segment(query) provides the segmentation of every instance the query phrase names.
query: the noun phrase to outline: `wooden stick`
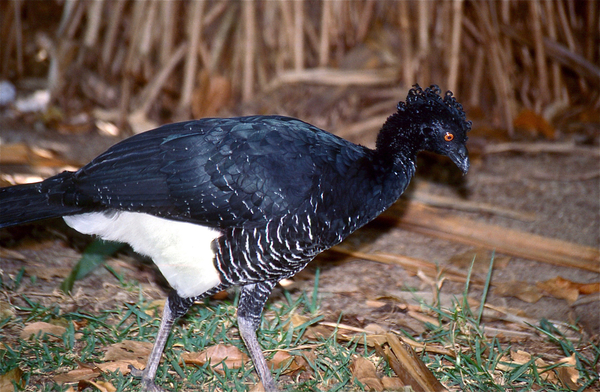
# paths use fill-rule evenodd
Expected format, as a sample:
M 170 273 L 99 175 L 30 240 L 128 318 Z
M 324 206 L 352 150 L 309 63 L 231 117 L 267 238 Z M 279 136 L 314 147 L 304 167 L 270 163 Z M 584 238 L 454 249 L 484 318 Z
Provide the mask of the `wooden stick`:
M 101 26 L 102 14 L 102 9 L 104 0 L 93 0 L 89 5 L 87 9 L 87 22 L 85 35 L 83 41 L 84 45 L 89 48 L 96 46 L 98 38 L 99 31 Z
M 123 15 L 124 8 L 126 3 L 125 0 L 117 0 L 111 4 L 111 16 L 105 36 L 101 55 L 102 63 L 107 66 L 113 58 L 113 53 L 115 48 L 115 44 L 117 36 Z M 114 7 L 112 6 L 114 3 Z
M 13 26 L 15 34 L 15 42 L 16 52 L 17 73 L 20 77 L 24 72 L 23 53 L 23 36 L 21 16 L 21 0 L 14 0 L 14 22 Z
M 130 37 L 130 41 L 125 62 L 125 72 L 131 75 L 137 71 L 140 60 L 139 52 L 138 51 L 141 40 L 142 25 L 145 18 L 145 13 L 147 2 L 141 1 L 133 2 L 133 9 L 131 18 L 132 20 L 132 31 Z
M 483 149 L 483 154 L 491 154 L 509 152 L 515 152 L 535 154 L 544 153 L 581 154 L 579 155 L 600 156 L 600 151 L 594 147 L 577 146 L 571 142 L 560 143 L 558 142 L 541 142 L 533 143 L 511 142 L 506 143 L 489 144 Z
M 254 77 L 255 76 L 254 65 L 256 41 L 256 17 L 255 4 L 254 0 L 245 0 L 242 5 L 243 9 L 245 32 L 244 58 L 243 63 L 242 96 L 243 101 L 248 101 L 254 96 Z
M 229 7 L 221 20 L 221 23 L 217 31 L 212 40 L 211 55 L 208 67 L 209 72 L 213 72 L 216 70 L 222 55 L 224 52 L 225 44 L 232 28 L 237 12 L 235 7 Z
M 331 17 L 331 6 L 329 1 L 322 1 L 321 22 L 320 30 L 321 29 L 319 48 L 319 66 L 323 67 L 327 66 L 329 62 L 330 44 L 330 35 L 331 27 L 330 29 Z
M 150 53 L 152 46 L 152 42 L 154 26 L 161 26 L 156 20 L 156 16 L 157 10 L 159 6 L 159 2 L 149 2 L 148 7 L 146 11 L 143 16 L 143 27 L 141 31 L 139 42 L 139 53 L 143 58 L 147 57 Z
M 383 218 L 396 226 L 416 232 L 470 245 L 493 250 L 504 254 L 547 263 L 559 266 L 577 268 L 600 273 L 600 250 L 594 248 L 511 229 L 506 228 L 464 218 L 459 218 L 450 214 L 442 214 L 437 210 L 433 211 L 419 203 L 410 203 L 407 209 L 401 212 L 394 208 L 383 214 Z
M 60 23 L 57 32 L 57 37 L 62 37 L 72 17 L 74 11 L 78 3 L 78 0 L 66 0 L 64 5 Z
M 561 72 L 559 64 L 555 62 L 551 63 L 552 87 L 552 95 L 553 101 L 560 101 L 561 97 L 562 83 Z M 547 1 L 543 3 L 545 7 L 547 20 L 546 24 L 548 28 L 548 34 L 550 38 L 554 41 L 556 41 L 558 37 L 557 34 L 557 30 L 555 21 L 554 2 Z
M 84 13 L 86 8 L 86 2 L 77 1 L 75 4 L 73 13 L 71 15 L 67 30 L 64 38 L 73 39 L 76 32 L 80 25 Z
M 517 211 L 495 206 L 491 204 L 471 201 L 467 201 L 455 198 L 434 195 L 428 192 L 418 190 L 410 194 L 410 200 L 419 202 L 429 206 L 447 209 L 471 212 L 483 213 L 506 217 L 522 221 L 533 221 L 536 219 L 536 215 L 532 213 Z
M 297 71 L 301 71 L 304 67 L 305 56 L 304 51 L 304 0 L 297 0 L 293 2 L 294 6 L 294 69 Z
M 367 253 L 359 251 L 346 249 L 345 247 L 339 245 L 332 248 L 327 252 L 333 252 L 356 258 L 373 261 L 385 264 L 397 265 L 401 266 L 406 270 L 416 274 L 421 271 L 431 278 L 437 278 L 441 271 L 444 277 L 451 281 L 462 283 L 466 283 L 467 279 L 467 274 L 462 272 L 446 268 L 442 268 L 435 263 L 429 261 L 402 255 L 382 253 Z M 485 283 L 483 280 L 471 276 L 470 284 L 481 286 Z
M 155 100 L 164 84 L 166 83 L 167 79 L 178 63 L 182 60 L 186 53 L 187 50 L 189 54 L 189 47 L 188 43 L 184 41 L 185 42 L 180 43 L 176 50 L 171 56 L 169 62 L 163 66 L 150 82 L 139 95 L 144 100 L 137 111 L 147 115 L 148 112 L 154 100 Z
M 415 78 L 413 53 L 411 40 L 412 33 L 410 30 L 410 11 L 409 7 L 410 5 L 408 1 L 401 1 L 399 4 L 400 16 L 399 14 L 400 37 L 402 44 L 401 51 L 401 55 L 403 74 L 403 82 L 405 86 L 410 86 L 415 82 L 414 78 Z
M 178 111 L 187 111 L 191 102 L 191 97 L 195 84 L 197 76 L 198 58 L 198 48 L 201 37 L 202 23 L 202 18 L 205 2 L 204 0 L 196 0 L 191 3 L 191 11 L 187 22 L 189 42 L 188 51 L 185 64 L 182 91 L 178 107 Z
M 548 74 L 546 64 L 546 58 L 544 46 L 544 38 L 542 30 L 541 21 L 542 14 L 541 11 L 541 7 L 538 0 L 530 0 L 529 5 L 530 11 L 532 15 L 531 19 L 534 39 L 535 55 L 536 67 L 538 75 L 539 101 L 539 106 L 538 111 L 550 101 L 550 93 L 548 87 Z
M 392 68 L 388 69 L 368 70 L 350 70 L 346 71 L 342 70 L 325 68 L 317 68 L 315 69 L 307 69 L 299 71 L 288 71 L 280 74 L 267 86 L 267 90 L 273 90 L 283 84 L 304 82 L 309 83 L 337 86 L 344 85 L 374 85 L 387 84 L 395 82 L 397 77 L 397 70 Z
M 453 10 L 451 46 L 450 53 L 450 66 L 448 74 L 448 89 L 458 95 L 459 95 L 459 91 L 457 91 L 458 73 L 461 55 L 460 56 L 462 30 L 463 8 L 464 0 L 453 0 Z
M 168 62 L 170 57 L 173 52 L 173 48 L 177 26 L 175 24 L 175 16 L 177 13 L 176 9 L 179 5 L 179 2 L 168 1 L 164 1 L 160 3 L 161 11 L 161 16 L 162 24 L 160 44 L 160 66 L 164 65 Z

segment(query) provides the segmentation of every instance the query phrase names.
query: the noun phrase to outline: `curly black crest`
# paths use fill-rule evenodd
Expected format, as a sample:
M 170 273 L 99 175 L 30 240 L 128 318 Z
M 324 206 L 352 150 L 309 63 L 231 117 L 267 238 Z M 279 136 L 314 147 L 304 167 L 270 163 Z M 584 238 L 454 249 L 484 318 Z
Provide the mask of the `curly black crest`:
M 448 110 L 453 117 L 461 120 L 462 128 L 465 133 L 471 130 L 472 122 L 466 120 L 466 115 L 461 104 L 455 99 L 451 91 L 447 91 L 443 97 L 440 95 L 441 90 L 437 85 L 433 85 L 423 90 L 417 83 L 409 91 L 406 102 L 399 102 L 397 107 L 399 112 L 408 112 L 419 113 L 420 110 L 437 111 L 444 107 Z

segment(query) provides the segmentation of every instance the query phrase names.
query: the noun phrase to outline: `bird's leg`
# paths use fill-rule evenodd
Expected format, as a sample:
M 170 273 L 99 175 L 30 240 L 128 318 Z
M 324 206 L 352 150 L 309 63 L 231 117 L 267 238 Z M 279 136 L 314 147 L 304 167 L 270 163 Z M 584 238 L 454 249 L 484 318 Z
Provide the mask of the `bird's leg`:
M 266 392 L 277 392 L 278 390 L 261 348 L 258 342 L 256 332 L 259 327 L 263 308 L 276 282 L 267 281 L 248 285 L 242 287 L 237 314 L 240 333 L 248 350 L 256 370 L 262 382 Z
M 173 290 L 166 301 L 158 333 L 144 371 L 137 369 L 131 365 L 129 367 L 134 377 L 141 377 L 142 391 L 147 392 L 164 392 L 165 390 L 156 385 L 154 381 L 159 363 L 167 340 L 175 320 L 179 317 L 183 316 L 189 309 L 192 305 L 193 301 L 179 297 Z

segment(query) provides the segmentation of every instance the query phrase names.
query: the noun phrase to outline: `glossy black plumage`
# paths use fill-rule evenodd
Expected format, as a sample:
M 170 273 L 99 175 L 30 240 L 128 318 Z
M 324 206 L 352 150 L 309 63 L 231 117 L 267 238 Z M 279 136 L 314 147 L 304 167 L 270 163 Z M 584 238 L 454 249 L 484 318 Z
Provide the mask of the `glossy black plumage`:
M 121 141 L 75 173 L 65 172 L 37 184 L 0 189 L 0 228 L 55 216 L 67 216 L 66 222 L 82 232 L 128 242 L 137 250 L 152 257 L 176 292 L 169 299 L 157 341 L 146 370 L 134 373 L 141 376 L 144 390 L 160 391 L 152 380 L 173 320 L 185 313 L 194 300 L 233 285 L 242 286 L 238 315 L 240 331 L 266 389 L 273 392 L 276 388 L 257 343 L 255 334 L 265 300 L 277 282 L 298 272 L 317 254 L 340 242 L 355 230 L 373 219 L 398 199 L 414 174 L 416 154 L 423 149 L 449 156 L 465 173 L 470 165 L 465 145 L 470 127 L 460 106 L 450 94 L 440 97 L 437 87 L 423 90 L 416 86 L 382 127 L 375 150 L 356 145 L 297 119 L 279 116 L 255 116 L 224 119 L 205 119 L 166 125 Z M 210 252 L 197 261 L 189 254 L 204 237 L 210 244 Z M 191 289 L 189 271 L 205 275 L 206 280 Z M 190 223 L 205 228 L 197 232 L 200 238 L 187 238 Z M 146 241 L 130 233 L 143 229 L 152 228 Z M 185 251 L 169 249 L 173 234 Z

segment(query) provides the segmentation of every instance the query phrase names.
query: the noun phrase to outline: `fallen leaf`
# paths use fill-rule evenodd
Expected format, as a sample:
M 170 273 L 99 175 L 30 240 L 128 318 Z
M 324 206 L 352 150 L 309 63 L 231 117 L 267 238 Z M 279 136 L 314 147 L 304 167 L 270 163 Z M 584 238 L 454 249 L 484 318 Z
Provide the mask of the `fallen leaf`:
M 211 366 L 219 373 L 224 374 L 223 369 L 223 362 L 230 369 L 240 368 L 242 364 L 249 361 L 249 357 L 234 346 L 221 344 L 212 346 L 201 352 L 182 353 L 181 360 L 187 364 L 195 364 L 201 366 L 210 361 Z
M 264 392 L 265 390 L 264 385 L 263 387 L 262 381 L 260 381 L 248 392 Z
M 572 354 L 571 356 L 563 358 L 558 362 L 564 365 L 555 369 L 555 370 L 560 381 L 567 387 L 572 390 L 578 390 L 580 386 L 579 386 L 577 382 L 580 376 L 579 371 L 575 367 L 576 363 L 575 354 Z
M 153 346 L 152 343 L 126 340 L 110 346 L 104 356 L 103 360 L 106 361 L 145 360 L 149 355 Z
M 78 388 L 80 391 L 92 386 L 102 392 L 115 392 L 117 389 L 110 382 L 104 381 L 99 381 L 95 382 L 88 380 L 81 380 L 78 384 Z
M 23 339 L 29 339 L 33 336 L 39 336 L 43 338 L 48 334 L 50 339 L 55 341 L 66 332 L 66 328 L 61 326 L 56 325 L 44 322 L 36 322 L 27 325 L 21 332 L 20 337 Z
M 513 123 L 515 128 L 530 132 L 535 138 L 540 134 L 546 138 L 552 140 L 555 138 L 556 131 L 543 116 L 529 109 L 525 109 L 514 119 Z
M 384 376 L 381 380 L 385 391 L 404 391 L 409 392 L 410 388 L 411 387 L 406 387 L 398 377 L 390 377 Z
M 383 391 L 384 387 L 381 381 L 377 375 L 375 366 L 372 362 L 367 359 L 363 357 L 357 357 L 352 363 L 351 367 L 352 375 L 361 383 L 366 386 L 370 389 L 377 391 Z
M 4 320 L 4 319 L 13 317 L 15 312 L 13 306 L 8 302 L 2 300 L 1 302 L 0 300 L 0 319 Z
M 556 276 L 556 277 L 543 282 L 539 282 L 535 285 L 540 289 L 546 292 L 553 297 L 567 300 L 570 305 L 577 300 L 579 294 L 583 294 L 585 295 L 595 293 L 600 291 L 600 282 L 594 283 L 583 283 L 573 282 L 560 276 Z
M 20 368 L 15 368 L 1 375 L 0 376 L 0 392 L 13 392 L 15 389 L 14 384 L 23 388 L 25 387 L 23 378 L 22 380 L 23 372 Z
M 500 282 L 494 286 L 494 294 L 501 296 L 509 296 L 518 298 L 525 302 L 534 303 L 540 300 L 544 295 L 536 285 L 532 285 L 525 282 L 515 281 L 511 282 Z
M 130 373 L 131 369 L 130 370 L 129 366 L 133 366 L 137 369 L 145 369 L 145 364 L 137 360 L 133 359 L 127 360 L 113 361 L 96 364 L 96 367 L 103 372 L 113 372 L 118 370 L 124 375 Z
M 274 369 L 278 369 L 285 368 L 284 374 L 295 374 L 300 371 L 306 369 L 306 364 L 304 358 L 294 356 L 285 351 L 277 351 L 273 357 L 269 362 Z
M 101 374 L 98 370 L 91 368 L 84 367 L 75 369 L 68 372 L 59 374 L 53 377 L 54 382 L 58 384 L 75 383 L 84 380 L 90 380 L 97 377 Z

